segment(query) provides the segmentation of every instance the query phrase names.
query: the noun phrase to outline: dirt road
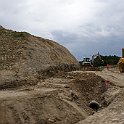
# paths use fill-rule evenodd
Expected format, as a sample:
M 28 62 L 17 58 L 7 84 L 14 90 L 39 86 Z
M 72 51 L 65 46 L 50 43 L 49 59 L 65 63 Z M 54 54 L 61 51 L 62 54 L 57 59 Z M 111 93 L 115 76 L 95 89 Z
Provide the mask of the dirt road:
M 124 87 L 124 73 L 121 73 L 117 70 L 111 70 L 113 69 L 108 70 L 104 69 L 103 71 L 99 71 L 95 72 L 95 74 L 100 76 L 108 81 L 112 82 L 113 84 L 113 85 L 121 87 Z

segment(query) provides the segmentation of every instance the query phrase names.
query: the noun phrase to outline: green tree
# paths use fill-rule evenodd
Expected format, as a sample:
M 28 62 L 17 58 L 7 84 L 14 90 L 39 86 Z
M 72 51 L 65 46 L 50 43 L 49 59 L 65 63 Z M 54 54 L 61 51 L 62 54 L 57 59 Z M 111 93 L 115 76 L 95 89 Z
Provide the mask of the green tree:
M 95 67 L 102 66 L 106 66 L 107 64 L 112 65 L 116 65 L 118 63 L 119 59 L 119 57 L 115 55 L 113 57 L 112 55 L 106 56 L 102 56 L 102 54 L 100 58 L 98 57 L 97 56 L 94 60 L 94 65 Z

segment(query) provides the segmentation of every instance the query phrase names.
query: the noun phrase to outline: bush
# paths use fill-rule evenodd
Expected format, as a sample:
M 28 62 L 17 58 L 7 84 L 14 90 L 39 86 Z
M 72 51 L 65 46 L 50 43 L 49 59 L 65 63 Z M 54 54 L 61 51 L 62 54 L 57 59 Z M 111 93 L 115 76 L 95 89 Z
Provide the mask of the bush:
M 15 38 L 21 39 L 19 38 L 23 39 L 27 37 L 28 35 L 28 33 L 26 32 L 14 32 L 13 35 L 14 39 Z

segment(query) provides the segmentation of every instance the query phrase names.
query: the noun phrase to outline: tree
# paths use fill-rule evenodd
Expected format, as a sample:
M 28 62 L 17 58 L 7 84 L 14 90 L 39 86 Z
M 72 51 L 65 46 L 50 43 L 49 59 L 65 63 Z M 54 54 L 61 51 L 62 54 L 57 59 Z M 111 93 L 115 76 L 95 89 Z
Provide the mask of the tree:
M 116 65 L 118 63 L 119 59 L 119 57 L 115 55 L 114 56 L 108 55 L 110 56 L 104 56 L 100 55 L 101 56 L 101 60 L 99 57 L 96 57 L 94 60 L 94 65 L 95 67 L 102 66 L 106 66 L 107 64 L 112 65 Z

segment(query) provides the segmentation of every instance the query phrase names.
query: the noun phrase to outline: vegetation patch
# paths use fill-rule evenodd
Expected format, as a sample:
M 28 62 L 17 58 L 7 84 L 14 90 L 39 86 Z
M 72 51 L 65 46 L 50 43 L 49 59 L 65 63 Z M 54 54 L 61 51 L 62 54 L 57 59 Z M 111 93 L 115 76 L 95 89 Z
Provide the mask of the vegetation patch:
M 28 37 L 26 36 L 30 35 L 26 32 L 16 32 L 16 30 L 13 34 L 13 37 L 19 39 L 24 39 Z

